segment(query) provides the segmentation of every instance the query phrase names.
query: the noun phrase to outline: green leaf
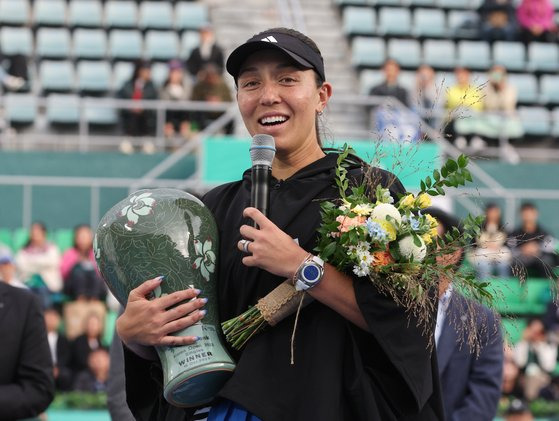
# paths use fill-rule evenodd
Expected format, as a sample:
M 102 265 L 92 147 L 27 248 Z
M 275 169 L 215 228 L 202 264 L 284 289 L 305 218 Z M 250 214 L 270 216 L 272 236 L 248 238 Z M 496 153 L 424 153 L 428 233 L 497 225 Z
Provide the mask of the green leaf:
M 425 183 L 429 189 L 432 185 L 432 181 L 430 177 L 428 175 L 425 180 Z
M 447 169 L 444 165 L 441 169 L 441 174 L 443 178 L 446 178 L 448 174 L 448 170 Z
M 422 180 L 421 179 L 420 184 L 421 191 L 425 191 L 426 190 L 426 186 L 424 181 Z
M 448 160 L 445 166 L 446 166 L 447 169 L 452 172 L 457 170 L 458 168 L 458 164 L 452 159 L 448 159 Z
M 413 239 L 414 245 L 418 247 L 421 247 L 421 241 L 419 237 L 415 234 L 412 235 Z
M 439 194 L 440 195 L 445 195 L 445 193 L 444 189 L 440 186 L 436 186 L 435 188 L 436 190 Z
M 464 169 L 463 172 L 463 174 L 466 180 L 470 182 L 474 181 L 472 179 L 472 177 L 470 171 L 466 169 Z
M 461 168 L 465 168 L 467 166 L 468 162 L 468 158 L 463 154 L 461 154 L 458 158 L 457 162 L 459 167 Z
M 439 181 L 440 179 L 440 172 L 438 170 L 434 170 L 433 173 L 433 178 L 436 180 L 434 181 Z
M 331 242 L 323 249 L 321 255 L 322 259 L 326 260 L 327 258 L 333 254 L 336 249 L 336 242 Z

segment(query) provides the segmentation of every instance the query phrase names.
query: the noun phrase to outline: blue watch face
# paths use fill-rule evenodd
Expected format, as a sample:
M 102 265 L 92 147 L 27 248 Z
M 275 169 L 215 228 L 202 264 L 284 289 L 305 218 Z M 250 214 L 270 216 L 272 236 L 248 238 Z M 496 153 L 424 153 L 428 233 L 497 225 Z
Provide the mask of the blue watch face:
M 315 281 L 319 278 L 320 274 L 319 268 L 315 265 L 310 264 L 303 268 L 303 270 L 302 274 L 304 279 L 310 282 L 314 282 Z

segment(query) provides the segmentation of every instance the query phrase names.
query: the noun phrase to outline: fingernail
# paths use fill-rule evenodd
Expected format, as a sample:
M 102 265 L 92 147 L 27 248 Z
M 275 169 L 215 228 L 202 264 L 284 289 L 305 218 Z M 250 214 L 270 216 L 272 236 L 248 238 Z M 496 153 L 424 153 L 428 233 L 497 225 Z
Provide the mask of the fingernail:
M 200 310 L 200 317 L 202 318 L 206 315 L 207 311 L 205 310 Z
M 195 338 L 194 336 L 194 341 L 196 341 L 196 342 L 200 340 L 202 338 L 198 336 L 196 336 Z
M 195 294 L 198 295 L 202 292 L 201 291 L 200 289 L 194 289 Z
M 161 282 L 165 279 L 165 275 L 161 275 L 157 278 L 156 279 Z
M 202 304 L 206 304 L 208 302 L 208 298 L 201 298 L 201 301 L 204 303 Z

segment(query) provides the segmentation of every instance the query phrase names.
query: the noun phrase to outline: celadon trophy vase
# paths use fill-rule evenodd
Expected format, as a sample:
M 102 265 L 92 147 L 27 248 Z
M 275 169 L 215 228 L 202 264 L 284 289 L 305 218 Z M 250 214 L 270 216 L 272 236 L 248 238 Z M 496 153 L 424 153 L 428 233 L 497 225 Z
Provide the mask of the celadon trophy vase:
M 216 272 L 218 245 L 218 232 L 213 216 L 200 200 L 191 195 L 177 189 L 154 189 L 135 192 L 109 210 L 100 221 L 94 240 L 94 252 L 100 272 L 111 291 L 122 305 L 126 305 L 130 291 L 145 281 L 165 274 L 165 279 L 154 292 L 155 297 L 190 288 L 197 288 L 203 291 L 199 296 L 208 298 L 206 317 L 194 325 L 173 334 L 177 336 L 197 336 L 201 338 L 197 343 L 185 346 L 162 346 L 156 347 L 162 366 L 164 379 L 164 396 L 170 404 L 181 407 L 193 407 L 210 402 L 230 376 L 236 366 L 223 345 L 217 305 Z

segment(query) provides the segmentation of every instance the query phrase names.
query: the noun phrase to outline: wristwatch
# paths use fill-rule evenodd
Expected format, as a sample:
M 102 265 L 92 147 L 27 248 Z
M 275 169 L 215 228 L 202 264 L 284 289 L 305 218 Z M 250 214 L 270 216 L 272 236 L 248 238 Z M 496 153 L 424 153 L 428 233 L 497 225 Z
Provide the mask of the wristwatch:
M 317 256 L 311 255 L 300 265 L 296 274 L 295 281 L 295 289 L 298 291 L 306 291 L 316 286 L 322 279 L 324 272 L 324 261 Z

